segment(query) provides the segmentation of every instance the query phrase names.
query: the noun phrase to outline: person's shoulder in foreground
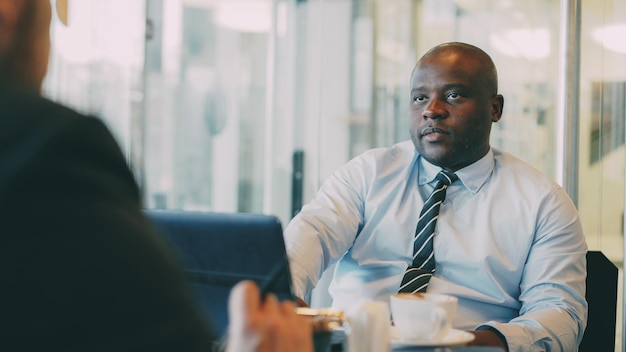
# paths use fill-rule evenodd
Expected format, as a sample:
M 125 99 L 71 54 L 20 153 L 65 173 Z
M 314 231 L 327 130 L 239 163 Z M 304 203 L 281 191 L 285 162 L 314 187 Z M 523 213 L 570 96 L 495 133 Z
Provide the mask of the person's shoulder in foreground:
M 51 9 L 48 0 L 0 0 L 0 121 L 0 202 L 0 276 L 4 280 L 0 294 L 0 350 L 129 351 L 209 351 L 214 338 L 190 297 L 179 266 L 141 212 L 138 188 L 119 147 L 106 127 L 98 119 L 86 117 L 40 97 L 39 92 L 46 71 Z M 269 303 L 260 302 L 254 283 L 242 283 L 233 293 L 231 305 L 235 310 L 232 322 L 244 327 L 228 335 L 233 346 L 243 338 L 251 338 L 259 343 L 246 345 L 244 351 L 265 351 L 269 342 L 275 350 L 301 342 L 303 350 L 312 349 L 311 323 L 297 316 L 293 307 L 268 299 Z M 289 330 L 275 328 L 286 321 L 295 329 Z M 272 324 L 266 327 L 264 317 Z
M 0 100 L 0 114 L 3 126 L 0 150 L 0 216 L 3 229 L 1 239 L 2 275 L 5 286 L 1 293 L 3 338 L 0 344 L 19 343 L 22 349 L 58 346 L 70 350 L 110 349 L 115 350 L 164 350 L 182 348 L 186 350 L 205 350 L 210 347 L 212 337 L 188 297 L 177 265 L 141 214 L 138 189 L 119 148 L 105 126 L 96 118 L 88 118 L 29 93 L 8 93 L 4 90 Z

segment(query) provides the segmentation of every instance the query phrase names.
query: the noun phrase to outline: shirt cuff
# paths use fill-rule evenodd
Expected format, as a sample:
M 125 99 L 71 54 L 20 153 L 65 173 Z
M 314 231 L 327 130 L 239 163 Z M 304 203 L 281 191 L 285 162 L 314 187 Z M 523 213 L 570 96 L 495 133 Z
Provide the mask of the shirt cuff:
M 491 322 L 487 322 L 489 323 L 482 324 L 478 326 L 474 329 L 475 331 L 486 330 L 492 331 L 492 332 L 496 333 L 503 342 L 507 347 L 506 351 L 512 351 L 511 347 L 507 338 L 503 332 L 494 325 L 499 323 Z

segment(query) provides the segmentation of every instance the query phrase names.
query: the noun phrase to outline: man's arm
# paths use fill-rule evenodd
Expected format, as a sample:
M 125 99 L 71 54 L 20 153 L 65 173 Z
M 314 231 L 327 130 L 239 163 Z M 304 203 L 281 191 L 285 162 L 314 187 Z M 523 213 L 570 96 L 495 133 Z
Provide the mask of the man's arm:
M 357 234 L 362 216 L 362 202 L 358 191 L 347 170 L 358 169 L 355 159 L 335 172 L 322 186 L 314 199 L 302 208 L 299 214 L 292 219 L 285 229 L 284 233 L 287 252 L 289 257 L 295 294 L 300 300 L 300 304 L 305 304 L 311 291 L 317 284 L 324 270 L 350 248 Z
M 507 323 L 491 322 L 482 325 L 479 329 L 489 327 L 501 333 L 506 339 L 509 351 L 575 351 L 582 339 L 587 317 L 587 304 L 585 298 L 586 258 L 587 248 L 576 209 L 564 191 L 559 188 L 547 197 L 542 205 L 537 223 L 537 230 L 523 272 L 519 297 L 521 302 L 520 315 Z

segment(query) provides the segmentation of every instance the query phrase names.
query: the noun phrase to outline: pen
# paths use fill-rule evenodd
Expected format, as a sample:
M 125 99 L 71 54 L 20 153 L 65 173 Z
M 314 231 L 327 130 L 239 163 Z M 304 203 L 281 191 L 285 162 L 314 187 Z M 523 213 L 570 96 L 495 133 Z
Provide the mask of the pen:
M 287 266 L 287 260 L 285 259 L 275 265 L 270 272 L 267 279 L 260 287 L 261 297 L 261 301 L 265 301 L 266 295 L 274 290 L 277 282 L 278 282 Z

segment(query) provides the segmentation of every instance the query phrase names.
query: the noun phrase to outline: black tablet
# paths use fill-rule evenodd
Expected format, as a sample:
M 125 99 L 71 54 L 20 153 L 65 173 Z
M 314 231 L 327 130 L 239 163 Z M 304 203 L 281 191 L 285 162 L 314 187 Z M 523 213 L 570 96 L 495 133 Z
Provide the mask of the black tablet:
M 255 281 L 262 289 L 266 288 L 283 300 L 294 300 L 289 266 L 284 243 L 281 223 L 277 217 L 270 215 L 247 213 L 228 213 L 196 212 L 165 210 L 144 210 L 145 213 L 179 258 L 188 282 L 203 313 L 211 326 L 220 334 L 225 333 L 228 323 L 227 305 L 229 292 L 234 285 L 244 279 Z

